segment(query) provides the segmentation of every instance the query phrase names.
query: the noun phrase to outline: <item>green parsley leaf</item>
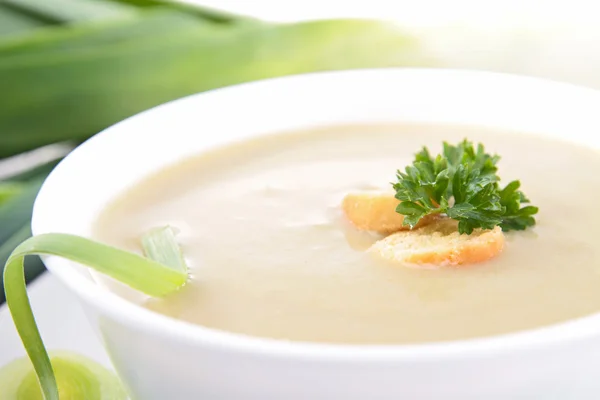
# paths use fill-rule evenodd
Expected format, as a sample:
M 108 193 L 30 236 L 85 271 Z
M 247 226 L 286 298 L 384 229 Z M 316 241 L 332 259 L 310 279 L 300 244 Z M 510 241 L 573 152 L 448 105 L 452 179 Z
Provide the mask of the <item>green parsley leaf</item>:
M 401 201 L 396 211 L 405 216 L 404 224 L 413 228 L 425 215 L 442 214 L 459 221 L 458 232 L 469 234 L 476 228 L 489 229 L 499 226 L 505 231 L 516 230 L 523 230 L 536 224 L 534 216 L 539 208 L 530 205 L 524 206 L 530 201 L 519 189 L 520 181 L 512 181 L 502 190 L 499 185 L 500 178 L 497 174 L 497 164 L 501 157 L 486 153 L 483 145 L 479 143 L 476 147 L 466 139 L 456 145 L 450 145 L 444 141 L 442 154 L 432 157 L 426 147 L 416 154 L 412 165 L 407 166 L 403 171 L 397 170 L 397 182 L 393 183 L 396 198 Z

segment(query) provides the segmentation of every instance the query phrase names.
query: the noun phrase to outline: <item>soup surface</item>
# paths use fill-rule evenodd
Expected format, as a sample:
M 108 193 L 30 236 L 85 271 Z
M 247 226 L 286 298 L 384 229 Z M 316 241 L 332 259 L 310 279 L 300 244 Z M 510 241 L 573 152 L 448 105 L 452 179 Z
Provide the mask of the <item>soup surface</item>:
M 592 150 L 516 132 L 498 132 L 475 127 L 424 125 L 337 126 L 262 137 L 206 153 L 160 172 L 119 197 L 100 217 L 95 228 L 95 238 L 126 249 L 140 251 L 139 237 L 150 228 L 169 224 L 179 229 L 178 238 L 193 276 L 191 282 L 179 292 L 164 299 L 139 300 L 147 308 L 183 320 L 223 330 L 257 336 L 302 341 L 373 344 L 410 343 L 471 338 L 532 328 L 586 315 L 600 310 L 600 251 L 595 204 L 600 185 L 600 157 Z M 500 154 L 499 173 L 504 183 L 520 178 L 523 190 L 540 210 L 535 228 L 520 232 L 508 232 L 504 252 L 494 260 L 464 268 L 419 269 L 390 264 L 365 251 L 380 236 L 358 231 L 346 221 L 340 209 L 340 201 L 349 192 L 390 188 L 397 169 L 412 163 L 413 154 L 425 145 L 437 154 L 443 141 L 456 143 L 464 138 L 485 144 L 488 152 Z

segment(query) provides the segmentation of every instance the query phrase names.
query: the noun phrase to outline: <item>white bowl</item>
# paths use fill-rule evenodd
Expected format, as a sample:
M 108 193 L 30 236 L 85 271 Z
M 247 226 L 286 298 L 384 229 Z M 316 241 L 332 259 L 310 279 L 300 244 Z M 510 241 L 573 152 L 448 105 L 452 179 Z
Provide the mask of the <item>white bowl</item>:
M 94 283 L 86 269 L 54 256 L 43 259 L 51 272 L 77 294 L 104 343 L 116 369 L 136 400 L 222 399 L 232 400 L 307 399 L 315 400 L 356 399 L 552 399 L 596 399 L 600 366 L 600 314 L 549 327 L 482 339 L 417 345 L 373 346 L 316 344 L 271 340 L 224 332 L 186 323 L 147 310 L 121 298 Z M 160 106 L 116 124 L 78 147 L 48 177 L 34 205 L 33 233 L 64 232 L 90 236 L 93 223 L 104 206 L 124 190 L 154 172 L 191 155 L 231 142 L 270 132 L 328 124 L 373 121 L 427 122 L 472 124 L 534 132 L 600 148 L 600 92 L 545 80 L 492 73 L 454 70 L 390 69 L 311 74 L 256 82 L 195 95 Z

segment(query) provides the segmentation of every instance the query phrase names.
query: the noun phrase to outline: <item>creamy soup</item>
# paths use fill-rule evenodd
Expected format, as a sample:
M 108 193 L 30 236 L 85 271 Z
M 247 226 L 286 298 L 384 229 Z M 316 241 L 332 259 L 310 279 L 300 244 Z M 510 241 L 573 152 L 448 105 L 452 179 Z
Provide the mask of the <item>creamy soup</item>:
M 600 250 L 594 200 L 600 187 L 600 157 L 592 150 L 517 132 L 498 132 L 475 127 L 422 125 L 357 125 L 332 127 L 260 137 L 206 153 L 160 172 L 125 193 L 100 215 L 94 237 L 113 245 L 140 252 L 139 237 L 150 228 L 168 224 L 179 229 L 178 237 L 192 274 L 191 281 L 179 292 L 164 299 L 144 299 L 142 305 L 157 312 L 212 328 L 263 337 L 301 341 L 372 344 L 413 343 L 472 338 L 532 328 L 583 316 L 600 310 Z M 457 142 L 464 138 L 484 143 L 487 151 L 500 154 L 499 173 L 504 183 L 519 178 L 525 193 L 540 209 L 535 227 L 521 232 L 507 232 L 504 252 L 490 261 L 462 268 L 418 269 L 392 264 L 365 252 L 381 236 L 359 231 L 346 221 L 339 206 L 347 192 L 389 188 L 397 170 L 411 163 L 415 152 L 425 145 L 437 154 L 443 141 Z

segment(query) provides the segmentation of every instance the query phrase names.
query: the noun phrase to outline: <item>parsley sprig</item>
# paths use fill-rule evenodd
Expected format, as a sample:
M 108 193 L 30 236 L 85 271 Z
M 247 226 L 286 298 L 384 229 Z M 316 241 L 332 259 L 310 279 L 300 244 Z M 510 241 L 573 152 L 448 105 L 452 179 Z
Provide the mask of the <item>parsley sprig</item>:
M 444 142 L 442 154 L 432 157 L 426 147 L 416 154 L 413 164 L 406 167 L 404 171 L 397 170 L 397 182 L 392 184 L 396 192 L 395 197 L 401 201 L 396 210 L 405 216 L 404 224 L 413 227 L 425 216 L 435 214 L 444 214 L 451 218 L 459 221 L 458 228 L 459 232 L 469 234 L 476 228 L 491 229 L 499 225 L 504 231 L 515 230 L 523 230 L 536 224 L 533 215 L 539 210 L 533 205 L 521 206 L 530 202 L 519 189 L 520 181 L 511 181 L 505 188 L 500 188 L 496 165 L 501 157 L 486 153 L 483 145 L 479 143 L 475 149 L 473 144 L 465 139 L 456 146 Z

